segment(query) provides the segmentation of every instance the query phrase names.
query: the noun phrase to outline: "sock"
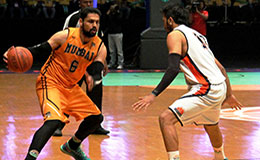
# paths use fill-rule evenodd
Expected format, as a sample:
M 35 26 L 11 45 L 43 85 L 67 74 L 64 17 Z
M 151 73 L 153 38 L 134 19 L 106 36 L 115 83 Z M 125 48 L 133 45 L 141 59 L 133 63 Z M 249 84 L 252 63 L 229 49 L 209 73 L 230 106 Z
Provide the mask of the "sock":
M 73 136 L 68 142 L 70 148 L 74 150 L 75 150 L 80 146 L 81 142 L 82 141 L 75 136 Z
M 168 152 L 168 156 L 169 160 L 180 160 L 179 151 L 170 151 L 172 152 Z
M 214 148 L 214 150 L 215 160 L 222 160 L 226 158 L 224 152 L 224 150 L 223 145 L 219 148 L 212 147 Z
M 26 160 L 36 160 L 39 154 L 40 153 L 36 150 L 30 150 L 25 159 Z

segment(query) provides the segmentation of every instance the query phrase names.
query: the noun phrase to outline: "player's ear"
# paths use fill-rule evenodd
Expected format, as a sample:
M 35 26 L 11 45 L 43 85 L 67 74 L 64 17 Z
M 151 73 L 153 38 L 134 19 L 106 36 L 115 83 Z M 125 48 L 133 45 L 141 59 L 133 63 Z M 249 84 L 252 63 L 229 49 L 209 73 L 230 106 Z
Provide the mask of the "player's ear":
M 83 21 L 81 17 L 79 20 L 80 27 L 81 26 L 83 25 Z
M 174 22 L 173 18 L 171 17 L 169 17 L 167 21 L 169 25 L 172 25 Z

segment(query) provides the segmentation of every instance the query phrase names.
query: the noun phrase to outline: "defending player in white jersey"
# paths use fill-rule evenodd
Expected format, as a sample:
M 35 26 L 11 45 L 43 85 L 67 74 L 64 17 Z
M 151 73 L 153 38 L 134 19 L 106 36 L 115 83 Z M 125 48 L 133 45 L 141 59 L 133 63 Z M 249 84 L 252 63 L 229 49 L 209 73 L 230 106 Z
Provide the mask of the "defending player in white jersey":
M 214 56 L 208 45 L 206 38 L 196 31 L 188 27 L 187 27 L 189 15 L 188 11 L 179 5 L 169 4 L 162 9 L 164 28 L 168 32 L 167 41 L 167 45 L 169 53 L 168 60 L 168 67 L 162 79 L 156 88 L 148 96 L 141 97 L 139 101 L 133 104 L 133 109 L 137 111 L 147 108 L 162 91 L 166 89 L 168 85 L 172 82 L 177 75 L 180 69 L 184 74 L 186 82 L 189 87 L 189 91 L 178 99 L 163 112 L 159 117 L 160 128 L 162 133 L 166 149 L 168 153 L 169 160 L 180 160 L 178 142 L 178 138 L 175 124 L 178 122 L 183 126 L 190 124 L 203 125 L 209 137 L 214 150 L 215 160 L 227 160 L 224 153 L 222 136 L 218 124 L 221 106 L 225 103 L 229 104 L 232 108 L 241 109 L 242 105 L 235 97 L 232 93 L 232 91 L 228 77 L 224 68 Z

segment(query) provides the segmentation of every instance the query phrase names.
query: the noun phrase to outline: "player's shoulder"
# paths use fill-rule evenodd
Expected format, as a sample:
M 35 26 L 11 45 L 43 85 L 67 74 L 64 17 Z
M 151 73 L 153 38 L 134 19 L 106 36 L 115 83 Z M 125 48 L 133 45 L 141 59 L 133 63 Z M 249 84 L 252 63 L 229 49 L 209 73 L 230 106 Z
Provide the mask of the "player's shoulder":
M 179 30 L 174 30 L 172 31 L 168 34 L 167 39 L 172 39 L 177 40 L 183 38 L 184 36 L 183 32 L 182 32 Z
M 69 30 L 67 29 L 63 30 L 62 30 L 56 33 L 53 37 L 55 41 L 65 42 L 63 41 L 66 40 L 68 36 Z

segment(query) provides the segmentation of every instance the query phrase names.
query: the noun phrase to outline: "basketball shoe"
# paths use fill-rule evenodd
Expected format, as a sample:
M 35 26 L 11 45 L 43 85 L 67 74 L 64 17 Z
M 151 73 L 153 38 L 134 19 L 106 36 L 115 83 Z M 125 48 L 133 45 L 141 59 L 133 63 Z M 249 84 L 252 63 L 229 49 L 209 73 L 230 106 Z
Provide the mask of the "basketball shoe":
M 75 150 L 71 149 L 69 146 L 68 142 L 64 143 L 66 144 L 61 145 L 60 150 L 64 153 L 69 155 L 75 158 L 75 160 L 90 160 L 90 157 L 89 159 L 83 151 L 82 151 L 81 147 L 79 147 Z

